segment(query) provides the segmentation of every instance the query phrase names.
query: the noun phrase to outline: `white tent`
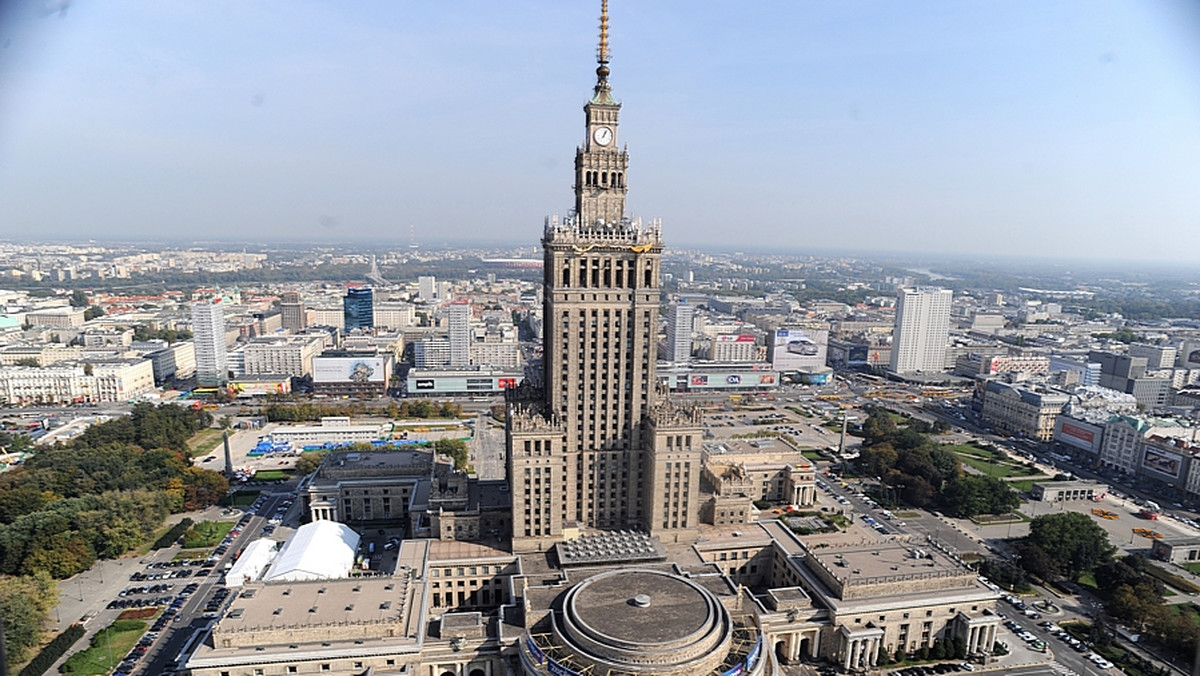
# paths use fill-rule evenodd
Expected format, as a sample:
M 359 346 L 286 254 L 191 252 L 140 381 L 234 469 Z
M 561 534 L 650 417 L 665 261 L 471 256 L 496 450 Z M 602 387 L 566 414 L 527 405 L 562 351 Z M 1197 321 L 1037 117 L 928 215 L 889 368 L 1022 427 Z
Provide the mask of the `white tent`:
M 355 555 L 360 538 L 354 530 L 343 524 L 327 520 L 321 520 L 304 525 L 287 541 L 264 577 L 264 581 L 298 581 L 347 577 L 354 563 Z
M 225 577 L 225 585 L 229 587 L 239 587 L 248 581 L 252 581 L 258 578 L 276 555 L 278 542 L 267 538 L 260 538 L 250 543 L 244 550 Z

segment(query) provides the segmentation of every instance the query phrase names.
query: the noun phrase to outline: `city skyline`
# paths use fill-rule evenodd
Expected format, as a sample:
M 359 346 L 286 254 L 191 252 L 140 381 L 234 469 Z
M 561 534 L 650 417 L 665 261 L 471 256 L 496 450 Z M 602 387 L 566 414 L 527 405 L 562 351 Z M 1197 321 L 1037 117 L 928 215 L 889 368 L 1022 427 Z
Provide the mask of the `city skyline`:
M 1193 240 L 1188 187 L 1199 177 L 1200 83 L 1186 69 L 1200 50 L 1195 9 L 1184 4 L 1097 7 L 1081 3 L 980 5 L 767 5 L 753 8 L 671 3 L 620 7 L 611 79 L 617 99 L 634 103 L 620 139 L 635 148 L 629 212 L 642 218 L 660 217 L 674 247 L 775 250 L 1180 259 Z M 589 93 L 577 75 L 595 61 L 596 6 L 528 2 L 505 6 L 331 8 L 231 5 L 211 16 L 186 7 L 55 5 L 42 15 L 6 16 L 0 135 L 0 238 L 409 241 L 410 225 L 421 243 L 530 242 L 545 213 L 570 209 L 566 144 L 580 144 L 581 108 Z

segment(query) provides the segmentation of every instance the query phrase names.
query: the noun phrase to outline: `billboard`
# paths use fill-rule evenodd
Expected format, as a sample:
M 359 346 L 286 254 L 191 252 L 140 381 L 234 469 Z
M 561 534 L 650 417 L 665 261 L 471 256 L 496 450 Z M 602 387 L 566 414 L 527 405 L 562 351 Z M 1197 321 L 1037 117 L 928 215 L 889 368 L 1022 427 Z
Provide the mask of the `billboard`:
M 1098 452 L 1099 442 L 1102 432 L 1100 428 L 1094 425 L 1081 421 L 1069 419 L 1061 415 L 1056 421 L 1054 436 L 1054 440 L 1089 452 Z
M 829 332 L 827 328 L 779 329 L 774 332 L 770 347 L 770 360 L 774 369 L 782 371 L 791 371 L 808 368 L 825 366 Z
M 388 375 L 388 360 L 383 357 L 367 356 L 357 356 L 353 357 L 317 357 L 313 359 L 313 383 L 343 383 L 350 382 L 373 383 L 385 383 Z
M 1145 454 L 1142 464 L 1143 468 L 1147 469 L 1176 478 L 1180 477 L 1179 476 L 1182 458 L 1181 455 L 1169 452 L 1150 446 L 1145 446 Z

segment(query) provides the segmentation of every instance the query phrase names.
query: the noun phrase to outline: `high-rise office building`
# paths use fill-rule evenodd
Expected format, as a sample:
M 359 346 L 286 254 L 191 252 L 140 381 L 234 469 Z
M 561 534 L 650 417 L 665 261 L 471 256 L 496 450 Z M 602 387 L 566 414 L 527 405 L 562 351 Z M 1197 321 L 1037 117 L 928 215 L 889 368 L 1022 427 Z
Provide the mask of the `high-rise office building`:
M 585 105 L 585 136 L 575 158 L 575 208 L 565 219 L 547 218 L 544 230 L 544 376 L 541 397 L 514 393 L 507 419 L 508 469 L 511 486 L 514 548 L 518 551 L 541 550 L 562 539 L 564 528 L 637 529 L 677 542 L 694 533 L 698 522 L 702 424 L 699 409 L 670 402 L 658 389 L 655 375 L 662 238 L 657 220 L 646 227 L 625 217 L 628 153 L 619 146 L 619 105 L 609 87 L 607 20 L 602 17 L 597 78 L 592 97 Z
M 949 332 L 952 290 L 932 287 L 905 287 L 898 290 L 895 314 L 895 324 L 889 370 L 895 373 L 939 372 L 944 369 Z
M 431 302 L 439 298 L 438 293 L 439 289 L 437 281 L 435 276 L 419 276 L 418 281 L 418 299 L 425 302 Z
M 307 327 L 307 310 L 298 292 L 283 292 L 281 296 L 280 312 L 281 316 L 281 325 L 284 330 L 293 331 L 300 331 Z
M 223 307 L 218 298 L 211 302 L 205 301 L 194 303 L 191 308 L 194 348 L 196 363 L 196 375 L 198 383 L 205 386 L 220 386 L 228 381 L 228 355 L 225 334 L 225 325 Z
M 666 353 L 663 358 L 669 362 L 687 362 L 691 355 L 693 319 L 693 306 L 681 301 L 670 306 L 666 320 Z
M 464 301 L 459 301 L 450 304 L 447 308 L 448 330 L 448 337 L 450 345 L 450 353 L 449 366 L 459 368 L 467 367 L 470 363 L 470 355 L 471 333 L 470 327 L 471 307 L 469 303 Z
M 344 329 L 348 332 L 355 329 L 369 329 L 374 327 L 373 290 L 368 287 L 353 287 L 348 289 L 343 299 Z

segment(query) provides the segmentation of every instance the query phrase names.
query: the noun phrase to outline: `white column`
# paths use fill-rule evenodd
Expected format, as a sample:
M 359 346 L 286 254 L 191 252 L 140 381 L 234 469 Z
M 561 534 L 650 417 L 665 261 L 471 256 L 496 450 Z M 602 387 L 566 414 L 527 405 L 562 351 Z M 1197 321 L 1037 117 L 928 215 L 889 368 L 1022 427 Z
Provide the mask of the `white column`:
M 870 639 L 868 647 L 868 664 L 872 667 L 876 666 L 878 655 L 878 639 Z
M 972 653 L 977 650 L 978 634 L 979 627 L 969 626 L 967 643 L 966 647 L 968 653 Z
M 843 670 L 847 672 L 850 668 L 853 650 L 853 642 L 849 639 L 845 639 L 845 652 L 843 658 Z

